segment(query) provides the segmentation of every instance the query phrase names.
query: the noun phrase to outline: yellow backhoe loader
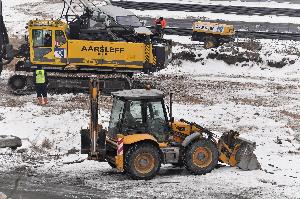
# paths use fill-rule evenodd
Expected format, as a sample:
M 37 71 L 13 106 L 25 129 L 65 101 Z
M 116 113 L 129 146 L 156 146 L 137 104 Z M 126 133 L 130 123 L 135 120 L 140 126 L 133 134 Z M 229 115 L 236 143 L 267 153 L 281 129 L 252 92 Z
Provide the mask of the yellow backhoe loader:
M 98 124 L 98 114 L 99 82 L 96 80 L 91 80 L 90 85 L 90 103 L 91 112 L 90 125 L 89 129 L 81 129 L 81 153 L 88 154 L 89 159 L 107 162 L 119 171 L 126 173 L 134 179 L 151 179 L 157 174 L 162 164 L 184 165 L 187 170 L 194 174 L 206 174 L 213 170 L 220 161 L 233 166 L 237 166 L 244 170 L 250 170 L 259 169 L 260 167 L 256 157 L 253 153 L 255 146 L 253 142 L 240 138 L 238 133 L 233 131 L 224 133 L 217 143 L 213 133 L 197 124 L 183 120 L 175 121 L 172 115 L 172 95 L 170 95 L 169 112 L 169 117 L 164 99 L 165 95 L 161 91 L 154 89 L 135 89 L 112 92 L 113 102 L 108 130 L 103 129 L 102 125 Z

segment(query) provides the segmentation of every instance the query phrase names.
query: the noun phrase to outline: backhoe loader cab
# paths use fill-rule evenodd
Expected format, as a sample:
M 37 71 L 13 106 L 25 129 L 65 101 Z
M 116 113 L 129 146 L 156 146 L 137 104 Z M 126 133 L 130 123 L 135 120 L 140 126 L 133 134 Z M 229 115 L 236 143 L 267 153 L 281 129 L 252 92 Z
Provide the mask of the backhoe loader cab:
M 255 143 L 239 138 L 237 132 L 227 132 L 218 142 L 213 138 L 214 134 L 208 130 L 195 123 L 192 123 L 182 119 L 178 121 L 169 120 L 164 100 L 165 95 L 161 91 L 154 89 L 135 89 L 112 92 L 113 102 L 108 129 L 102 129 L 98 122 L 98 113 L 99 81 L 91 80 L 91 117 L 90 128 L 81 130 L 81 139 L 82 145 L 81 152 L 89 155 L 88 158 L 100 161 L 107 161 L 112 167 L 125 172 L 134 179 L 151 179 L 157 174 L 160 168 L 161 164 L 172 164 L 178 166 L 184 166 L 189 171 L 194 174 L 206 174 L 213 170 L 217 164 L 219 160 L 232 166 L 241 166 L 240 168 L 247 170 L 257 169 L 259 166 L 252 163 L 258 163 L 254 156 L 253 151 L 255 147 Z M 171 105 L 173 100 L 170 101 L 170 111 L 172 111 Z
M 169 124 L 163 98 L 165 97 L 162 92 L 155 89 L 151 90 L 137 89 L 127 90 L 112 93 L 114 98 L 110 121 L 108 131 L 108 136 L 116 140 L 118 134 L 128 135 L 133 134 L 146 132 L 154 137 L 158 142 L 162 142 L 167 141 L 168 137 L 168 132 L 170 132 Z

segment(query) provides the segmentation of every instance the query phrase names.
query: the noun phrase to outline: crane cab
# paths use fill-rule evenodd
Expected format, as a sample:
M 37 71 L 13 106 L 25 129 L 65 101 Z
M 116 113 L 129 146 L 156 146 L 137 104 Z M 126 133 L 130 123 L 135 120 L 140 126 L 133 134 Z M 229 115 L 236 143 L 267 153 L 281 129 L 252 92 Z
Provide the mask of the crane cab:
M 56 20 L 32 20 L 28 23 L 29 35 L 30 58 L 30 62 L 34 65 L 63 66 L 67 66 L 68 44 L 67 46 L 68 41 L 67 32 L 68 25 L 62 21 Z

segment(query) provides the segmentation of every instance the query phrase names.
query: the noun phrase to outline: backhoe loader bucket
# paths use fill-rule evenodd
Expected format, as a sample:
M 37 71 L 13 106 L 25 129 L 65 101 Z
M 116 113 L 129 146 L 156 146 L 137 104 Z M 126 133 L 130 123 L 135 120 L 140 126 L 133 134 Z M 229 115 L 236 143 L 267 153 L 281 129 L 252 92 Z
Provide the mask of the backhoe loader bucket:
M 261 168 L 261 167 L 254 152 L 254 151 L 256 147 L 256 143 L 239 137 L 239 133 L 234 131 L 231 131 L 224 133 L 219 140 L 218 144 L 219 156 L 219 160 L 231 166 L 236 166 L 241 169 L 244 170 L 256 170 Z

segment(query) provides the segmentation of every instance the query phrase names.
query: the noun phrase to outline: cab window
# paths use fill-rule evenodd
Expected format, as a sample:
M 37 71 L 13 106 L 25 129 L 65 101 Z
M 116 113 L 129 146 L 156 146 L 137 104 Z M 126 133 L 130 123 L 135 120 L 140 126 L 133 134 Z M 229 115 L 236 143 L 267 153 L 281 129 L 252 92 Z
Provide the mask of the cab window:
M 140 130 L 142 126 L 142 109 L 141 102 L 139 101 L 128 101 L 125 107 L 123 122 L 123 129 L 124 131 L 129 130 Z
M 119 128 L 121 123 L 122 115 L 123 115 L 124 105 L 125 103 L 123 101 L 116 99 L 115 99 L 113 103 L 114 104 L 113 107 L 111 114 L 111 116 L 109 126 L 109 133 L 111 137 L 116 137 L 116 136 L 119 132 Z
M 130 101 L 129 105 L 130 105 L 129 109 L 126 109 L 125 113 L 128 112 L 130 112 L 132 116 L 137 122 L 142 123 L 142 117 L 141 102 L 139 101 Z
M 155 102 L 148 102 L 147 105 L 147 118 L 148 122 L 150 120 L 154 120 L 159 119 L 157 120 L 165 121 L 165 116 L 163 107 L 161 101 L 157 101 Z
M 169 130 L 167 124 L 166 118 L 162 102 L 160 101 L 154 101 L 152 102 L 148 102 L 146 106 L 147 108 L 147 116 L 146 120 L 147 122 L 148 132 L 152 134 L 158 141 L 164 141 L 167 139 Z
M 60 46 L 66 43 L 66 38 L 64 32 L 60 30 L 56 30 L 55 33 L 55 44 L 56 46 Z
M 34 30 L 32 31 L 33 39 L 33 46 L 36 47 L 51 47 L 52 45 L 52 34 L 51 30 Z

